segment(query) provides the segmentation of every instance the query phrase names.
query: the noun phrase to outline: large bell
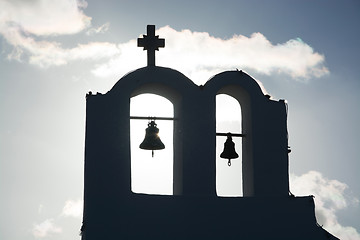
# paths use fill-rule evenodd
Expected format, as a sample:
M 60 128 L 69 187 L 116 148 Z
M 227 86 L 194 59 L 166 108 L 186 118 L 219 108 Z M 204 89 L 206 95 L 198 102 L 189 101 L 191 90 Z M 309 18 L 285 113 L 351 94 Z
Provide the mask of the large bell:
M 160 139 L 158 135 L 159 131 L 159 130 L 156 126 L 158 125 L 154 122 L 156 121 L 151 121 L 148 123 L 148 127 L 146 129 L 146 133 L 145 137 L 143 141 L 140 145 L 139 147 L 142 149 L 148 150 L 152 150 L 152 158 L 154 155 L 154 150 L 160 150 L 165 148 L 165 146 Z
M 224 149 L 220 156 L 222 158 L 228 159 L 228 166 L 231 166 L 231 159 L 235 159 L 239 157 L 235 150 L 235 145 L 232 139 L 231 133 L 228 133 L 227 135 L 227 139 L 225 143 L 224 144 Z

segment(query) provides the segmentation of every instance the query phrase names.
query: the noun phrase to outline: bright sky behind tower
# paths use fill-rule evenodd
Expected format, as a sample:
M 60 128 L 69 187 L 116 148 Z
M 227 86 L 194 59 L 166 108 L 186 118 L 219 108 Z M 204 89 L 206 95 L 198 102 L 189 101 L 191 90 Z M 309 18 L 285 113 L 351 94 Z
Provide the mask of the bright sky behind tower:
M 146 24 L 156 24 L 156 34 L 165 39 L 165 47 L 156 53 L 156 65 L 173 68 L 183 73 L 197 84 L 203 84 L 213 75 L 226 70 L 242 69 L 260 82 L 273 99 L 286 99 L 289 107 L 288 116 L 289 144 L 292 150 L 290 156 L 291 192 L 296 195 L 315 195 L 317 221 L 330 232 L 341 239 L 360 239 L 360 180 L 359 127 L 360 117 L 359 104 L 360 76 L 359 72 L 360 4 L 357 0 L 332 0 L 296 1 L 290 0 L 260 1 L 225 0 L 171 1 L 59 0 L 55 1 L 37 0 L 0 0 L 0 196 L 0 239 L 22 240 L 41 239 L 51 240 L 76 239 L 81 226 L 85 127 L 85 95 L 88 91 L 106 93 L 126 73 L 146 65 L 146 52 L 136 46 L 136 39 L 146 32 Z M 139 138 L 143 139 L 146 122 L 139 121 L 141 134 Z M 233 119 L 224 119 L 229 126 Z M 167 141 L 165 133 L 163 141 Z

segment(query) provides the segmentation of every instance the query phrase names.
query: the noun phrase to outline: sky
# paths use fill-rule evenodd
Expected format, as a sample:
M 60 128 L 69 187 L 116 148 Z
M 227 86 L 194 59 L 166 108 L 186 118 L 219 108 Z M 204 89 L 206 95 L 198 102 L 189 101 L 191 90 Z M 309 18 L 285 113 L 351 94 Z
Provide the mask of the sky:
M 86 93 L 90 91 L 105 93 L 125 74 L 146 65 L 146 52 L 136 46 L 136 39 L 146 33 L 146 24 L 156 24 L 156 34 L 165 39 L 165 48 L 156 53 L 156 65 L 178 70 L 198 84 L 203 84 L 215 74 L 228 70 L 242 69 L 258 81 L 273 99 L 285 99 L 288 104 L 288 125 L 290 152 L 290 191 L 297 196 L 315 195 L 317 222 L 340 239 L 360 239 L 360 174 L 359 131 L 360 113 L 358 105 L 360 85 L 359 72 L 360 2 L 355 0 L 272 1 L 210 0 L 156 1 L 32 0 L 0 0 L 0 212 L 0 239 L 11 240 L 42 239 L 46 240 L 79 239 L 82 209 Z M 141 129 L 140 140 L 144 136 L 145 122 L 132 120 L 132 128 Z M 168 142 L 169 137 L 162 122 L 158 122 L 162 141 Z M 146 179 L 140 172 L 133 171 L 133 179 Z M 222 119 L 226 126 L 235 125 L 232 118 Z M 168 112 L 171 116 L 171 106 L 161 99 Z M 133 191 L 143 191 L 139 185 L 133 187 Z M 141 99 L 131 99 L 135 107 L 137 101 L 141 103 Z M 154 156 L 160 158 L 162 152 L 156 151 Z M 234 160 L 234 168 L 241 163 Z

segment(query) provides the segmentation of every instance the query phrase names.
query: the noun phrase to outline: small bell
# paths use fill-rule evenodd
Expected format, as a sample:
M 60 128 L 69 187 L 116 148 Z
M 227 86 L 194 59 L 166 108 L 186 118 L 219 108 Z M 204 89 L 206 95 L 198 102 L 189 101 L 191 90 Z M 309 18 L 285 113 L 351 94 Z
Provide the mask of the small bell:
M 154 122 L 156 121 L 151 121 L 148 123 L 148 127 L 146 129 L 146 133 L 145 137 L 143 141 L 140 145 L 139 147 L 142 149 L 148 150 L 152 150 L 152 158 L 154 155 L 154 150 L 160 150 L 165 148 L 165 146 L 160 139 L 158 135 L 159 131 L 159 130 L 156 126 L 158 125 Z
M 231 166 L 231 159 L 235 159 L 239 157 L 235 150 L 235 145 L 232 139 L 231 133 L 228 133 L 227 135 L 227 139 L 225 143 L 224 144 L 224 149 L 220 156 L 222 158 L 228 159 L 228 166 Z

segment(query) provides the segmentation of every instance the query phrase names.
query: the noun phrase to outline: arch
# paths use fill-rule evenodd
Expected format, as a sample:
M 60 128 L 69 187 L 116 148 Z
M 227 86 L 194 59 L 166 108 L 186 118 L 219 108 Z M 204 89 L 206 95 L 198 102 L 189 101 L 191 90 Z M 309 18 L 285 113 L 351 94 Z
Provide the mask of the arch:
M 173 182 L 173 186 L 172 190 L 174 195 L 182 195 L 182 180 L 183 182 L 182 165 L 183 160 L 182 153 L 182 142 L 181 127 L 181 123 L 179 122 L 181 113 L 180 114 L 182 102 L 181 100 L 182 98 L 179 92 L 172 88 L 162 83 L 152 82 L 154 83 L 145 83 L 134 90 L 131 94 L 131 98 L 138 96 L 142 94 L 154 94 L 165 98 L 171 102 L 173 106 L 173 116 L 175 120 L 173 122 Z M 157 117 L 162 117 L 161 115 Z
M 143 141 L 145 134 L 145 129 L 149 121 L 145 119 L 131 119 L 130 124 L 131 160 L 131 174 L 132 192 L 137 193 L 172 195 L 173 193 L 173 169 L 174 155 L 173 140 L 175 137 L 173 133 L 173 120 L 162 121 L 164 120 L 155 121 L 160 131 L 159 134 L 160 138 L 165 145 L 165 149 L 155 152 L 154 157 L 150 152 L 139 148 L 140 143 Z M 131 116 L 140 116 L 173 117 L 173 104 L 167 99 L 161 96 L 152 94 L 142 94 L 131 98 L 130 105 L 130 110 Z
M 233 141 L 235 144 L 235 150 L 239 156 L 237 159 L 231 159 L 231 167 L 228 166 L 227 159 L 219 158 L 224 148 L 224 143 L 226 140 L 226 136 L 216 136 L 216 190 L 218 196 L 239 197 L 243 196 L 242 185 L 242 139 L 238 137 L 233 137 Z M 239 102 L 234 98 L 226 94 L 218 94 L 216 97 L 216 133 L 225 133 L 229 132 L 234 133 L 242 133 L 241 126 L 241 108 Z
M 268 98 L 262 91 L 260 86 L 255 80 L 245 73 L 241 71 L 228 71 L 216 75 L 206 83 L 204 87 L 209 95 L 223 94 L 227 94 L 237 99 L 241 106 L 242 120 L 242 130 L 245 135 L 242 139 L 243 163 L 243 196 L 288 196 L 288 163 L 287 146 L 288 142 L 287 137 L 287 123 L 286 107 L 283 100 L 275 101 Z
M 253 159 L 252 134 L 252 128 L 251 105 L 251 100 L 249 94 L 241 86 L 232 84 L 230 85 L 226 85 L 220 89 L 219 88 L 218 94 L 226 94 L 236 99 L 241 107 L 241 125 L 242 133 L 246 136 L 241 138 L 242 145 L 242 176 L 243 192 L 243 196 L 253 196 L 254 192 L 254 174 Z
M 242 133 L 246 135 L 242 139 L 242 172 L 243 196 L 254 196 L 255 194 L 254 156 L 253 139 L 253 119 L 254 113 L 258 107 L 258 104 L 267 100 L 260 87 L 255 80 L 245 73 L 241 71 L 227 71 L 216 75 L 205 84 L 205 87 L 209 94 L 215 96 L 219 94 L 226 94 L 236 99 L 239 103 L 241 107 L 241 125 Z
M 124 132 L 120 134 L 118 142 L 124 147 L 118 150 L 120 157 L 124 161 L 128 161 L 129 163 L 121 163 L 122 167 L 126 169 L 121 172 L 126 172 L 125 177 L 127 180 L 127 184 L 131 185 L 130 162 L 130 145 L 128 145 L 130 134 L 130 122 L 129 118 L 130 114 L 130 98 L 145 93 L 155 94 L 166 98 L 173 104 L 174 108 L 174 140 L 173 190 L 173 195 L 190 194 L 199 190 L 206 191 L 205 182 L 199 181 L 199 187 L 193 180 L 196 176 L 189 174 L 183 176 L 184 169 L 194 169 L 195 164 L 201 165 L 199 162 L 192 161 L 190 148 L 184 146 L 184 138 L 192 138 L 192 136 L 188 136 L 187 131 L 183 131 L 186 125 L 191 125 L 192 111 L 184 112 L 184 106 L 192 106 L 195 100 L 196 92 L 198 88 L 193 82 L 181 73 L 172 69 L 160 67 L 145 67 L 130 73 L 121 78 L 107 94 L 109 101 L 115 102 L 117 106 L 116 115 L 122 119 L 122 123 L 124 127 Z

